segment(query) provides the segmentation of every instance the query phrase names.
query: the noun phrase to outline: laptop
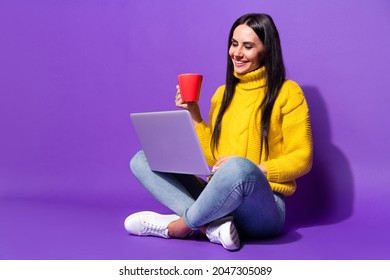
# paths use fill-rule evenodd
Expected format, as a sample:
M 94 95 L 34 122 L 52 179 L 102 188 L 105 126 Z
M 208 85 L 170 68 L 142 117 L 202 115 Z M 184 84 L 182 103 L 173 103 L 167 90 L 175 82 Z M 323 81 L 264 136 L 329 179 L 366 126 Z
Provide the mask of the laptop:
M 206 176 L 212 175 L 209 167 L 207 164 L 192 122 L 190 114 L 187 110 L 177 110 L 173 111 L 148 112 L 140 113 L 135 113 L 129 114 L 142 148 L 150 166 L 153 171 Z

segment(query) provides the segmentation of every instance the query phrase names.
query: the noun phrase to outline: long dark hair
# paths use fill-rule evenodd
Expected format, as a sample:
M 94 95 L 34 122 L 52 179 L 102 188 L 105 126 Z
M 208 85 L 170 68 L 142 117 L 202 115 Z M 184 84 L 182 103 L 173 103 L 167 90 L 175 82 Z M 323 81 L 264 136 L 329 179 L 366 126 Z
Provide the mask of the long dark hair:
M 267 159 L 269 153 L 268 136 L 270 124 L 270 120 L 273 107 L 278 94 L 285 80 L 285 68 L 283 60 L 279 34 L 275 25 L 271 17 L 265 14 L 250 13 L 242 16 L 236 20 L 232 26 L 229 34 L 226 79 L 226 86 L 222 102 L 215 124 L 212 136 L 211 147 L 213 151 L 218 148 L 218 144 L 221 132 L 221 124 L 224 113 L 229 106 L 232 100 L 238 80 L 234 75 L 234 68 L 232 60 L 228 53 L 230 48 L 234 30 L 240 25 L 244 24 L 252 28 L 264 45 L 264 54 L 261 66 L 265 67 L 266 86 L 265 91 L 265 96 L 260 106 L 261 112 L 261 152 L 263 152 L 263 146 L 265 146 L 265 155 Z

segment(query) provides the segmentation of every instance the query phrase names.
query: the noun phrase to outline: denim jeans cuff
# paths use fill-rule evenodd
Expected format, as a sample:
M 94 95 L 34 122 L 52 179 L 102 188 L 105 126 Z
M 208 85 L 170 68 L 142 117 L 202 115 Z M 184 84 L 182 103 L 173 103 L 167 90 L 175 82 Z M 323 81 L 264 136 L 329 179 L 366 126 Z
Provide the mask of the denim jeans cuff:
M 193 225 L 193 224 L 189 222 L 187 215 L 188 209 L 186 210 L 185 211 L 183 215 L 184 222 L 185 222 L 187 226 L 193 230 L 197 230 L 198 228 L 198 227 Z

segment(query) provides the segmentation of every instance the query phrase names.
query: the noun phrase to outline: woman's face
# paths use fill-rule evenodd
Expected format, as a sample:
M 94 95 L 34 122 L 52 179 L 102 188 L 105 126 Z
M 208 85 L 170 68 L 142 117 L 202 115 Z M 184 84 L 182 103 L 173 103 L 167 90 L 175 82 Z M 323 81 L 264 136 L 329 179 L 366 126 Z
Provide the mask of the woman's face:
M 231 57 L 234 67 L 234 71 L 239 74 L 244 74 L 254 70 L 260 67 L 263 58 L 264 52 L 264 46 L 255 32 L 248 25 L 243 24 L 238 26 L 237 26 L 233 33 L 229 50 L 229 56 Z

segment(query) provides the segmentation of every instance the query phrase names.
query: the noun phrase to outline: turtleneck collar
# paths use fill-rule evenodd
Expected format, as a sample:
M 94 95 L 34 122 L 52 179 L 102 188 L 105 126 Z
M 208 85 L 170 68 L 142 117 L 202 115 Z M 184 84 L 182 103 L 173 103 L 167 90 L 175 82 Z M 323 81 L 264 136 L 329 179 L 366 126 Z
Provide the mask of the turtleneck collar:
M 257 69 L 247 73 L 241 74 L 234 72 L 234 76 L 239 79 L 237 86 L 244 89 L 255 89 L 259 88 L 264 87 L 266 83 L 265 74 L 265 68 L 264 66 Z

